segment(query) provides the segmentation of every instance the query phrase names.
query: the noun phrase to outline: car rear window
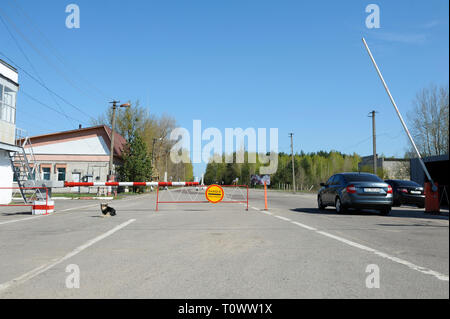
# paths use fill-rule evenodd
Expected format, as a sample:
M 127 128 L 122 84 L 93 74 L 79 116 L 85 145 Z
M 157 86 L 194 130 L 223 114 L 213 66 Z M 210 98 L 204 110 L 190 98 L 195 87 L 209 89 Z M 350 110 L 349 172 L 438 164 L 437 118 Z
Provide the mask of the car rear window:
M 416 187 L 420 187 L 422 186 L 417 183 L 412 181 L 400 180 L 402 181 L 396 181 L 397 186 L 407 186 Z
M 378 177 L 374 175 L 368 174 L 347 174 L 349 175 L 344 175 L 345 180 L 348 182 L 385 182 L 382 180 Z

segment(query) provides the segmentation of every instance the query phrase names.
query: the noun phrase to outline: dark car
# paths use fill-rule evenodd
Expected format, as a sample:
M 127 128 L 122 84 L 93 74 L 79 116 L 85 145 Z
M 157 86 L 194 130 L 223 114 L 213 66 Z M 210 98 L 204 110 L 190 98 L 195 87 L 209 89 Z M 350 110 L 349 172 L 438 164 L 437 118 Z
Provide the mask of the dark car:
M 392 187 L 377 176 L 373 174 L 365 173 L 341 173 L 331 176 L 326 183 L 321 183 L 321 187 L 318 193 L 318 205 L 319 209 L 323 209 L 327 206 L 335 206 L 337 213 L 342 213 L 349 209 L 372 209 L 379 210 L 384 215 L 388 215 L 393 204 L 393 192 Z
M 425 208 L 425 200 L 424 189 L 422 186 L 415 182 L 407 180 L 386 180 L 385 182 L 392 186 L 393 190 L 393 206 L 408 205 L 413 205 L 421 208 Z

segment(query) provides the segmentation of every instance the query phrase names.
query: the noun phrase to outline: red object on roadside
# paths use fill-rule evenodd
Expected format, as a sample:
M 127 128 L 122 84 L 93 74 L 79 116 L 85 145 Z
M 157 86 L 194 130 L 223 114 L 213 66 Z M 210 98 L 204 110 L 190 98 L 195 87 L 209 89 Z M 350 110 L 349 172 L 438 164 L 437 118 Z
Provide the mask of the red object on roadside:
M 439 197 L 439 193 L 438 191 L 434 192 L 432 190 L 432 186 L 430 182 L 426 182 L 425 185 L 425 212 L 428 213 L 440 213 Z M 435 183 L 436 187 L 436 189 L 438 189 L 438 185 L 439 184 Z

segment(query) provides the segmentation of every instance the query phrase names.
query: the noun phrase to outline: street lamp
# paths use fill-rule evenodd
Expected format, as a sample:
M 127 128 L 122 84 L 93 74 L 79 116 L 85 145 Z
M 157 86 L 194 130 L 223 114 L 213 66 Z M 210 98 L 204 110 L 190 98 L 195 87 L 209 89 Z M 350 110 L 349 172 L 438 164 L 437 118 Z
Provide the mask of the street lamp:
M 109 169 L 109 173 L 108 180 L 111 180 L 113 172 L 113 163 L 114 143 L 115 123 L 115 116 L 117 105 L 117 103 L 120 103 L 120 101 L 112 101 L 112 111 L 113 109 L 112 118 L 111 137 L 110 154 Z M 131 105 L 130 103 L 127 103 L 119 105 L 119 107 L 130 107 Z

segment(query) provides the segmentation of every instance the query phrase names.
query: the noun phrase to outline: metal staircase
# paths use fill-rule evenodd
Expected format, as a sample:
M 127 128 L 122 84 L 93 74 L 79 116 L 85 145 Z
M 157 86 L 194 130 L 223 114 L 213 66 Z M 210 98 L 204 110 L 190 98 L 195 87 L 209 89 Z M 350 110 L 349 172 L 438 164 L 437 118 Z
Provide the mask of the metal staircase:
M 20 193 L 24 203 L 30 203 L 37 198 L 41 199 L 46 197 L 46 195 L 42 189 L 31 189 L 33 190 L 24 189 L 24 187 L 34 187 L 38 185 L 36 177 L 36 171 L 37 167 L 30 139 L 26 135 L 24 130 L 16 129 L 16 144 L 20 149 L 20 151 L 14 152 L 9 152 L 9 156 L 15 179 L 18 185 Z M 13 192 L 13 198 L 16 192 Z M 30 163 L 34 163 L 31 167 Z

